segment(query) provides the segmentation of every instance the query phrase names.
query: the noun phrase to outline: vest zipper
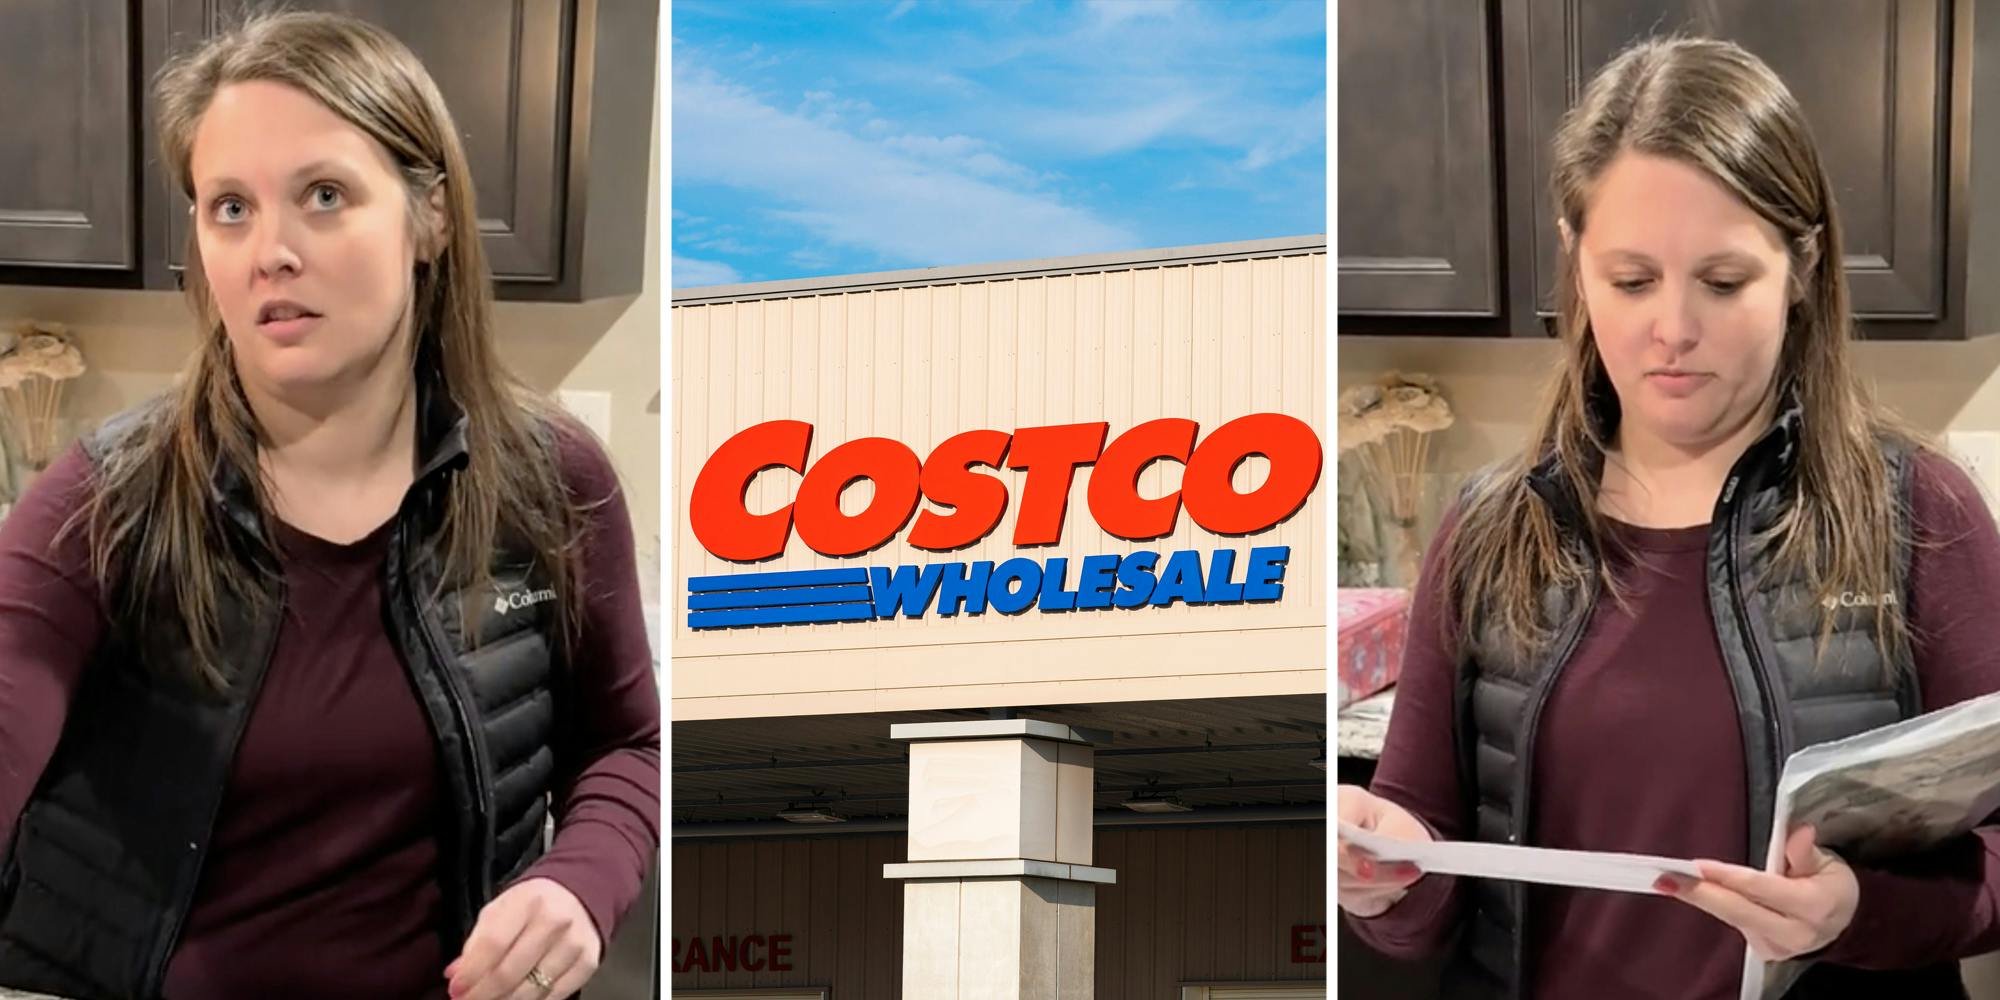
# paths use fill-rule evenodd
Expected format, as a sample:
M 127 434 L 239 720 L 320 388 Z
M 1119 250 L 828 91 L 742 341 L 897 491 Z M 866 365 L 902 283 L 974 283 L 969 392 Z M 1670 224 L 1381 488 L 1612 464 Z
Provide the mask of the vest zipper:
M 204 861 L 207 847 L 190 841 L 189 849 L 194 856 L 195 871 L 185 881 L 170 912 L 168 929 L 148 970 L 145 989 L 146 995 L 155 996 L 161 992 L 174 950 L 191 909 L 192 899 L 200 881 L 200 868 Z M 243 736 L 274 658 L 286 594 L 281 581 L 277 585 L 276 600 L 280 621 L 271 626 L 265 639 L 260 668 L 252 679 L 250 688 L 245 694 L 244 708 L 238 713 L 227 738 L 223 760 L 234 761 Z M 213 795 L 205 827 L 208 838 L 212 839 L 227 784 Z
M 444 678 L 446 691 L 457 721 L 467 738 L 471 751 L 471 774 L 475 793 L 476 825 L 478 829 L 477 855 L 475 859 L 477 899 L 472 900 L 471 916 L 475 918 L 483 901 L 490 900 L 493 893 L 492 856 L 496 849 L 492 820 L 493 795 L 487 769 L 489 760 L 482 730 L 475 722 L 469 707 L 470 695 L 452 661 L 443 655 L 443 643 L 436 634 L 434 624 L 413 589 L 407 588 L 425 648 L 437 670 Z
M 488 759 L 483 730 L 476 724 L 470 707 L 471 697 L 452 660 L 443 653 L 446 645 L 439 636 L 416 584 L 418 561 L 411 538 L 413 504 L 417 502 L 420 486 L 440 465 L 436 461 L 419 471 L 398 512 L 399 523 L 390 546 L 394 556 L 385 585 L 404 595 L 421 643 L 441 684 L 455 724 L 465 736 L 470 758 L 467 762 L 473 787 L 475 839 L 471 861 L 473 881 L 458 902 L 466 905 L 464 933 L 470 934 L 481 907 L 493 894 L 492 856 L 497 852 L 492 824 L 492 781 L 487 773 Z M 408 664 L 416 681 L 416 665 Z
M 1598 583 L 1594 572 L 1586 586 L 1585 596 L 1558 643 L 1559 652 L 1531 690 L 1524 716 L 1517 756 L 1514 828 L 1509 835 L 1509 844 L 1521 844 L 1526 840 L 1531 810 L 1530 796 L 1534 742 L 1540 716 L 1562 669 L 1572 657 L 1594 612 L 1598 596 Z M 1513 996 L 1522 996 L 1525 982 L 1527 887 L 1516 883 L 1510 890 L 1519 894 L 1514 941 L 1514 973 Z
M 1726 572 L 1732 603 L 1753 677 L 1764 709 L 1766 734 L 1770 752 L 1761 761 L 1746 761 L 1747 765 L 1765 771 L 1768 791 L 1775 793 L 1780 765 L 1788 754 L 1789 738 L 1776 695 L 1776 685 L 1761 655 L 1744 594 L 1745 589 L 1739 552 L 1741 536 L 1741 503 L 1731 503 L 1740 478 L 1732 474 L 1724 491 L 1723 502 L 1728 506 L 1728 534 L 1726 548 Z M 1747 865 L 1762 866 L 1763 859 L 1755 856 L 1760 832 L 1758 803 L 1752 801 L 1749 812 L 1748 852 Z M 1767 829 L 1770 821 L 1767 809 L 1761 826 Z

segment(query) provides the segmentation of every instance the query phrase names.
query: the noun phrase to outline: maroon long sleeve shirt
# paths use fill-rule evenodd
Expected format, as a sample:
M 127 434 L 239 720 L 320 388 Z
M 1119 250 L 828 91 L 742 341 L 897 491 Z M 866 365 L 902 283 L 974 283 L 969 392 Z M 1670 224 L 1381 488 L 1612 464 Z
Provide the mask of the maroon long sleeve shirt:
M 1622 528 L 1637 553 L 1631 611 L 1601 601 L 1543 711 L 1532 762 L 1535 826 L 1526 836 L 1536 846 L 1726 860 L 1762 869 L 1764 859 L 1747 859 L 1746 770 L 1734 702 L 1705 594 L 1707 526 L 1664 530 Z M 1730 1000 L 1738 993 L 1745 943 L 1737 931 L 1684 903 L 1665 897 L 1533 886 L 1527 943 L 1530 996 L 1550 1000 L 1597 1000 L 1604 997 Z M 1982 496 L 1964 472 L 1933 455 L 1917 461 L 1911 512 L 1917 540 L 1907 604 L 1925 710 L 1935 709 L 2000 689 L 2000 620 L 1993 603 L 2000 590 L 2000 537 Z M 1879 969 L 1921 966 L 2000 948 L 2000 829 L 1987 826 L 1940 850 L 1884 868 L 1856 867 L 1861 894 L 1855 919 L 1822 958 L 1836 964 Z M 1473 835 L 1453 760 L 1451 719 L 1454 664 L 1442 642 L 1441 546 L 1433 546 L 1418 587 L 1391 725 L 1372 791 L 1411 810 L 1447 840 Z M 1347 920 L 1361 938 L 1387 953 L 1412 957 L 1438 950 L 1461 914 L 1457 879 L 1430 875 L 1380 918 Z
M 389 527 L 345 546 L 279 526 L 288 600 L 270 667 L 229 773 L 211 847 L 166 982 L 168 998 L 445 997 L 442 915 L 438 838 L 448 819 L 430 726 L 383 622 L 382 577 Z M 640 603 L 629 516 L 610 463 L 593 441 L 567 435 L 560 456 L 565 481 L 583 500 L 606 499 L 591 511 L 584 544 L 587 595 L 578 656 L 578 728 L 559 737 L 555 837 L 549 852 L 521 878 L 550 878 L 575 894 L 606 938 L 635 900 L 659 843 L 660 709 Z M 89 485 L 88 461 L 75 449 L 50 467 L 0 527 L 0 839 L 18 818 L 57 742 L 86 661 L 106 627 L 105 607 L 79 532 L 53 547 L 50 541 Z

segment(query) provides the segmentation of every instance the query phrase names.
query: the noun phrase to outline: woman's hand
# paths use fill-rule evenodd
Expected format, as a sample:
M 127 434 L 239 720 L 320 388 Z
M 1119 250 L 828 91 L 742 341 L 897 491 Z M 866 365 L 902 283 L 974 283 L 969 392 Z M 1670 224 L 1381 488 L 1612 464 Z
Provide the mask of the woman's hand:
M 560 1000 L 573 995 L 586 984 L 601 960 L 602 942 L 592 919 L 572 892 L 552 880 L 539 878 L 524 880 L 498 895 L 484 907 L 460 957 L 445 969 L 453 1000 Z
M 1785 843 L 1785 874 L 1779 875 L 1715 861 L 1696 861 L 1703 878 L 1696 883 L 1664 875 L 1655 887 L 1705 911 L 1740 931 L 1760 960 L 1779 961 L 1822 949 L 1839 937 L 1855 916 L 1860 888 L 1852 869 L 1837 856 L 1817 847 L 1814 828 L 1804 825 L 1792 832 Z
M 1363 849 L 1341 840 L 1337 842 L 1338 883 L 1336 900 L 1341 909 L 1360 917 L 1377 917 L 1402 899 L 1412 884 L 1423 876 L 1415 865 L 1403 862 L 1379 862 Z M 1364 829 L 1398 839 L 1427 842 L 1433 840 L 1427 828 L 1408 811 L 1357 786 L 1341 785 L 1337 787 L 1339 819 Z

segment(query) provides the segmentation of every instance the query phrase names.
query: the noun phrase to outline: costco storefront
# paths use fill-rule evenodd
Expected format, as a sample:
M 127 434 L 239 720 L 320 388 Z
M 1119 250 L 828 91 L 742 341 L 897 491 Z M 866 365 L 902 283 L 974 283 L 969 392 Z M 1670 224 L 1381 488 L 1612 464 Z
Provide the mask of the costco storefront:
M 677 291 L 672 314 L 674 510 L 671 982 L 674 997 L 961 998 L 1040 995 L 1159 1000 L 1275 999 L 1325 996 L 1325 623 L 1327 615 L 1325 241 L 1311 237 Z

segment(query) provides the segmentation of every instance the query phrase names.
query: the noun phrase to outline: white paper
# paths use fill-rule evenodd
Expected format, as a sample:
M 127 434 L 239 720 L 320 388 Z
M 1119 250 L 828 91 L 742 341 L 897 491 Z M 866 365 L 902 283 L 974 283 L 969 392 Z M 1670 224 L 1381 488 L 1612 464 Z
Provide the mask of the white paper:
M 1548 849 L 1472 842 L 1420 842 L 1387 837 L 1341 821 L 1337 833 L 1342 840 L 1366 851 L 1378 860 L 1411 862 L 1427 873 L 1461 875 L 1601 890 L 1656 894 L 1655 883 L 1661 875 L 1671 873 L 1698 880 L 1699 872 L 1691 861 L 1641 855 Z
M 2000 810 L 2000 693 L 1992 693 L 1851 737 L 1801 749 L 1789 757 L 1778 784 L 1766 871 L 1784 871 L 1784 841 L 1797 825 L 1813 825 L 1820 846 L 1862 864 L 1909 856 L 1985 823 Z M 1741 1000 L 1778 1000 L 1809 967 L 1807 961 L 1764 962 L 1746 947 Z

